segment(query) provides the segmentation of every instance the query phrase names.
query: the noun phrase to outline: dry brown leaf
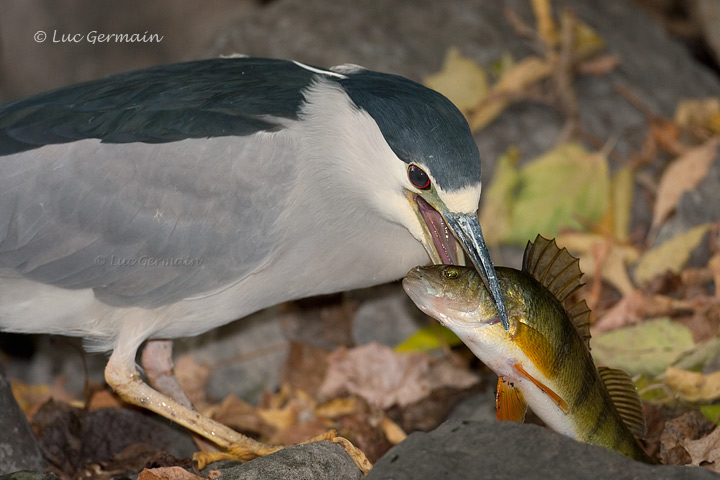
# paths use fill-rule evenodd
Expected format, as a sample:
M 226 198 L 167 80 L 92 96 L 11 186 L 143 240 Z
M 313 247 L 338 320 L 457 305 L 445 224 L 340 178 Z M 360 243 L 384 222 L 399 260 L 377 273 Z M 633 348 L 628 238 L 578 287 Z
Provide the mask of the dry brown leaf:
M 686 370 L 668 366 L 665 372 L 664 380 L 665 384 L 683 400 L 692 403 L 710 403 L 720 398 L 720 372 L 716 372 L 708 374 Z
M 475 385 L 479 382 L 479 377 L 467 369 L 458 367 L 448 358 L 444 358 L 432 363 L 430 369 L 430 388 L 434 391 L 443 388 L 467 389 Z
M 227 426 L 247 432 L 254 432 L 263 437 L 268 437 L 275 433 L 275 428 L 266 422 L 259 414 L 256 408 L 234 395 L 229 395 L 220 404 L 204 409 L 202 413 Z
M 204 480 L 203 478 L 189 472 L 182 468 L 177 466 L 171 467 L 164 467 L 142 470 L 138 476 L 138 480 Z
M 682 445 L 685 441 L 698 439 L 710 432 L 708 421 L 698 410 L 691 410 L 678 417 L 675 417 L 665 420 L 660 435 L 660 458 L 663 464 L 672 465 L 688 465 L 691 461 L 690 456 Z
M 589 233 L 571 232 L 560 234 L 556 240 L 560 247 L 566 247 L 572 253 L 579 256 L 581 269 L 587 276 L 593 276 L 597 274 L 597 268 L 593 254 L 597 246 L 610 242 L 610 248 L 605 257 L 601 271 L 602 278 L 619 290 L 624 295 L 628 295 L 634 290 L 634 286 L 627 272 L 627 266 L 638 259 L 639 253 L 634 247 L 617 243 L 605 236 Z
M 607 54 L 581 62 L 577 67 L 577 71 L 582 74 L 600 76 L 608 74 L 616 68 L 622 61 L 620 56 L 613 54 Z
M 187 354 L 181 356 L 176 360 L 174 366 L 174 373 L 182 389 L 186 394 L 192 405 L 199 409 L 207 404 L 206 397 L 206 388 L 210 377 L 211 371 L 210 367 L 204 363 L 198 363 L 192 355 Z
M 705 307 L 700 298 L 691 301 L 679 300 L 663 295 L 649 294 L 639 290 L 634 290 L 628 294 L 597 320 L 591 328 L 591 333 L 594 335 L 637 323 L 647 318 L 668 317 L 673 317 L 683 312 L 692 311 Z
M 117 395 L 110 391 L 104 389 L 93 393 L 86 408 L 90 411 L 94 411 L 103 408 L 115 408 L 123 406 L 122 402 Z
M 328 368 L 326 377 L 319 391 L 320 398 L 331 398 L 348 394 L 354 394 L 364 399 L 371 405 L 384 409 L 394 405 L 404 406 L 418 401 L 430 394 L 430 384 L 428 379 L 429 363 L 427 356 L 419 354 L 397 354 L 389 347 L 376 343 L 370 343 L 350 350 L 343 348 L 337 350 L 328 357 Z
M 298 423 L 289 424 L 284 428 L 278 431 L 276 435 L 270 439 L 272 443 L 278 443 L 284 445 L 292 445 L 306 442 L 310 439 L 318 435 L 325 433 L 328 429 L 327 423 L 324 419 L 318 418 L 311 418 L 313 419 Z
M 718 140 L 714 138 L 702 145 L 687 152 L 672 163 L 664 172 L 659 184 L 653 213 L 652 228 L 655 229 L 666 220 L 675 209 L 680 199 L 685 192 L 696 187 L 707 174 L 710 166 L 717 155 Z
M 712 470 L 720 473 L 720 429 L 716 428 L 715 430 L 705 437 L 697 440 L 687 440 L 683 442 L 683 446 L 687 451 L 691 458 L 691 464 L 697 466 L 707 462 L 713 464 Z
M 645 296 L 641 290 L 634 290 L 627 294 L 609 310 L 594 323 L 591 327 L 591 334 L 593 337 L 600 333 L 620 328 L 640 322 L 644 316 L 644 307 L 646 300 Z
M 281 384 L 313 394 L 318 390 L 325 376 L 325 371 L 327 367 L 326 357 L 331 353 L 328 349 L 305 342 L 291 340 L 289 343 L 289 348 L 283 369 L 281 380 Z

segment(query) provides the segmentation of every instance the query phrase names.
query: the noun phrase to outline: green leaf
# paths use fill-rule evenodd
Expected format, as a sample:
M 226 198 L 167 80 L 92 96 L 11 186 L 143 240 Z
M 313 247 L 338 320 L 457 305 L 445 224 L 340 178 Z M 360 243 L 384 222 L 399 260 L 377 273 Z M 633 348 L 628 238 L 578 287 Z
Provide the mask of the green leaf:
M 654 377 L 664 372 L 667 366 L 672 364 L 685 352 L 693 348 L 694 344 L 692 333 L 685 325 L 672 321 L 668 318 L 660 318 L 643 322 L 639 324 L 611 331 L 597 336 L 591 343 L 593 357 L 598 364 L 605 365 L 621 369 L 632 375 L 640 374 Z
M 463 342 L 450 330 L 437 323 L 433 323 L 428 326 L 421 329 L 416 332 L 404 341 L 396 346 L 394 350 L 399 353 L 408 353 L 427 352 L 445 347 L 450 347 L 459 345 Z
M 580 144 L 566 143 L 532 161 L 518 171 L 514 166 L 512 155 L 518 155 L 511 151 L 500 160 L 506 159 L 507 166 L 500 164 L 489 190 L 484 213 L 486 220 L 483 224 L 486 228 L 496 222 L 500 225 L 490 237 L 495 240 L 523 245 L 539 233 L 550 238 L 555 238 L 561 228 L 584 230 L 584 226 L 601 218 L 608 208 L 610 193 L 610 183 L 608 161 L 602 154 L 589 152 Z
M 700 407 L 699 410 L 708 420 L 716 424 L 720 418 L 720 404 L 715 405 L 705 405 Z

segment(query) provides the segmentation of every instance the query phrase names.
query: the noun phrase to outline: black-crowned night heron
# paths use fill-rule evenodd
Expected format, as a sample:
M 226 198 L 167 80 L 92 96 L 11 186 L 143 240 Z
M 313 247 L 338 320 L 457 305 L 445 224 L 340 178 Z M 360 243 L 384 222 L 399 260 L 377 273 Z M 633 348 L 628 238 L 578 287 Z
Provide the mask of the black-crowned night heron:
M 479 151 L 463 116 L 444 96 L 404 78 L 348 65 L 325 70 L 294 62 L 264 59 L 238 58 L 205 60 L 146 69 L 79 84 L 10 103 L 0 108 L 0 327 L 5 331 L 50 333 L 83 336 L 93 350 L 113 350 L 105 372 L 108 383 L 125 399 L 171 418 L 225 447 L 247 440 L 142 383 L 135 366 L 137 350 L 145 340 L 196 335 L 279 302 L 373 285 L 397 279 L 419 263 L 458 263 L 455 236 L 492 291 L 504 324 L 508 320 L 477 217 L 481 186 Z

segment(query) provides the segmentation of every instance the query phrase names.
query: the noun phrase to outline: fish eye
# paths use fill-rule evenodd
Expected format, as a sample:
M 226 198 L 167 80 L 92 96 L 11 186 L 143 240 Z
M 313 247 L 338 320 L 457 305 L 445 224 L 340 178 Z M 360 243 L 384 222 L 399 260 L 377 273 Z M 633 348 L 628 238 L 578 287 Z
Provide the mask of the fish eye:
M 446 267 L 443 271 L 444 277 L 450 279 L 454 279 L 458 277 L 459 275 L 459 271 L 457 268 L 453 267 Z
M 428 190 L 431 186 L 431 182 L 429 177 L 425 171 L 421 168 L 415 164 L 411 164 L 408 168 L 408 178 L 413 185 L 417 188 L 421 190 Z

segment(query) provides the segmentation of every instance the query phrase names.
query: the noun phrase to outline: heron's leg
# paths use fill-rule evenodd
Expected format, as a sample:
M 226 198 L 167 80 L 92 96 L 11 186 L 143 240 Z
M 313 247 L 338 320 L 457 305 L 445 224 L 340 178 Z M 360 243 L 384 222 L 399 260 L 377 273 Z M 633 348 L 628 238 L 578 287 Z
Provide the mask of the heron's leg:
M 237 455 L 241 460 L 245 461 L 279 451 L 282 447 L 264 444 L 239 433 L 211 419 L 159 392 L 143 382 L 135 366 L 134 355 L 120 349 L 116 349 L 111 356 L 105 368 L 105 377 L 107 382 L 124 401 L 150 410 L 185 427 L 225 449 L 233 448 L 239 452 L 246 452 L 245 456 Z
M 149 340 L 142 351 L 141 362 L 148 380 L 152 386 L 161 392 L 175 400 L 182 405 L 189 408 L 193 408 L 191 403 L 185 392 L 181 387 L 174 373 L 174 364 L 172 358 L 172 340 Z
M 214 461 L 229 458 L 242 461 L 247 461 L 279 451 L 284 447 L 262 443 L 239 433 L 207 417 L 152 388 L 143 382 L 135 366 L 135 355 L 138 345 L 132 346 L 125 342 L 118 342 L 105 368 L 105 380 L 124 401 L 145 408 L 179 424 L 216 444 L 228 452 L 200 452 L 194 455 L 200 469 Z M 364 454 L 345 438 L 337 436 L 336 432 L 329 432 L 309 441 L 329 440 L 341 445 L 364 474 L 373 467 Z

